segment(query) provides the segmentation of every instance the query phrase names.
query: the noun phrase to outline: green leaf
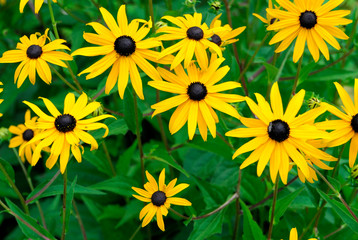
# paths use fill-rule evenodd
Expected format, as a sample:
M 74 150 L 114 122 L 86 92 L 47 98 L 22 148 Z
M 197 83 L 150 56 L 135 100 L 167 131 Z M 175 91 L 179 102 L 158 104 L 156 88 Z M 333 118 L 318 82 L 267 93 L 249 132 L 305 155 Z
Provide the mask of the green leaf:
M 69 219 L 72 209 L 72 203 L 74 196 L 74 192 L 77 180 L 77 175 L 74 180 L 70 186 L 67 190 L 66 201 L 66 212 L 65 225 L 66 233 L 68 230 Z
M 133 219 L 137 219 L 139 215 L 139 209 L 143 208 L 143 203 L 139 201 L 130 201 L 127 205 L 123 207 L 125 211 L 123 215 L 123 217 L 122 215 L 118 224 L 117 224 L 115 228 L 119 228 L 119 227 Z
M 134 133 L 136 133 L 136 119 L 134 107 L 134 103 L 132 91 L 131 89 L 127 88 L 124 94 L 123 104 L 124 112 L 124 119 L 127 124 L 128 128 Z M 137 107 L 138 114 L 139 120 L 139 127 L 141 131 L 142 114 L 139 108 Z M 135 97 L 137 97 L 136 94 Z
M 137 148 L 137 141 L 136 141 L 127 149 L 126 149 L 124 153 L 120 155 L 118 162 L 117 160 L 116 168 L 116 172 L 119 174 L 123 175 L 127 175 L 130 166 L 130 162 Z
M 134 181 L 126 177 L 122 176 L 116 176 L 116 177 L 100 182 L 91 186 L 90 187 L 97 190 L 102 190 L 111 192 L 124 196 L 131 196 L 135 192 L 130 188 L 136 184 Z
M 149 159 L 160 161 L 169 165 L 173 167 L 182 173 L 187 177 L 191 177 L 190 176 L 185 169 L 183 169 L 165 149 L 164 145 L 160 143 L 153 142 L 149 142 L 151 143 L 144 146 L 144 151 L 146 154 L 146 158 Z
M 244 232 L 243 236 L 243 240 L 265 240 L 265 236 L 263 234 L 261 229 L 258 225 L 253 219 L 253 218 L 249 209 L 244 202 L 240 199 L 240 203 L 243 211 L 244 220 L 243 224 Z
M 319 81 L 335 81 L 340 80 L 349 79 L 353 78 L 357 76 L 357 72 L 355 70 L 335 69 L 326 69 L 326 70 L 320 73 L 321 74 L 316 74 L 308 77 L 307 80 L 308 81 L 316 82 Z
M 267 71 L 268 75 L 268 78 L 271 83 L 277 74 L 279 70 L 279 69 L 271 64 L 270 64 L 266 62 L 262 62 L 262 63 L 265 67 Z
M 8 180 L 5 175 L 3 171 L 5 171 L 9 177 L 10 177 L 13 182 L 15 182 L 15 174 L 13 169 L 11 165 L 11 164 L 4 160 L 5 159 L 0 158 L 0 163 L 3 167 L 2 171 L 0 171 L 0 179 L 6 182 L 8 182 Z
M 97 152 L 93 152 L 87 147 L 85 147 L 85 151 L 83 155 L 83 159 L 87 161 L 91 164 L 99 171 L 104 173 L 108 176 L 112 176 L 113 174 L 110 168 L 110 167 L 105 159 L 105 157 L 101 158 L 98 157 L 94 154 Z
M 341 188 L 341 183 L 336 179 L 329 176 L 327 176 L 327 178 L 328 180 L 335 189 L 336 190 L 338 191 L 336 192 L 340 192 Z
M 87 197 L 83 195 L 82 194 L 81 198 L 88 209 L 94 218 L 98 221 L 100 220 L 98 219 L 102 212 L 102 210 L 99 203 L 98 203 Z
M 317 189 L 318 192 L 322 197 L 332 208 L 340 217 L 343 221 L 345 223 L 356 233 L 358 233 L 358 224 L 343 204 L 335 200 L 331 199 L 330 198 L 328 195 L 321 191 L 322 190 Z
M 301 193 L 304 188 L 305 187 L 301 187 L 300 189 L 293 192 L 282 198 L 277 200 L 276 205 L 274 219 L 274 224 L 277 224 L 280 220 L 280 219 L 288 208 L 294 199 Z M 270 208 L 269 217 L 271 220 L 272 208 Z
M 299 81 L 300 83 L 306 80 L 307 80 L 308 77 L 311 72 L 316 66 L 318 64 L 314 63 L 310 63 L 312 64 L 308 64 L 302 68 L 299 76 Z
M 109 124 L 107 125 L 109 130 L 107 138 L 108 136 L 117 135 L 124 135 L 127 133 L 128 129 L 128 127 L 124 119 L 119 119 L 114 121 L 112 119 L 107 121 L 113 121 Z M 94 131 L 90 133 L 95 139 L 99 139 L 103 138 L 105 131 L 104 129 L 99 129 Z
M 35 219 L 27 215 L 19 208 L 12 202 L 9 199 L 5 198 L 5 200 L 8 206 L 15 215 L 16 213 L 16 220 L 25 236 L 31 239 L 40 239 L 40 236 L 42 240 L 44 236 L 45 237 L 56 240 L 54 239 L 57 239 L 53 236 L 45 229 L 36 222 L 39 222 Z
M 188 239 L 189 240 L 198 240 L 209 239 L 209 237 L 215 234 L 223 232 L 222 231 L 222 226 L 224 218 L 224 214 L 226 210 L 227 209 L 225 209 L 215 214 L 203 219 L 195 220 L 193 230 L 190 235 Z

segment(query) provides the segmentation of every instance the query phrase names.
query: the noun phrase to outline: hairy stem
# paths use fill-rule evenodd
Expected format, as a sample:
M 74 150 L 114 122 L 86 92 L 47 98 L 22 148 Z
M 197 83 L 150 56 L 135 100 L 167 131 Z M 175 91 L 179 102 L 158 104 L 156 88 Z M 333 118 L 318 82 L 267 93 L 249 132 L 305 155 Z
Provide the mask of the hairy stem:
M 296 90 L 298 83 L 300 72 L 302 67 L 302 63 L 303 57 L 302 55 L 299 61 L 298 67 L 296 75 L 294 82 L 294 84 L 292 90 L 291 97 L 295 95 L 296 94 Z

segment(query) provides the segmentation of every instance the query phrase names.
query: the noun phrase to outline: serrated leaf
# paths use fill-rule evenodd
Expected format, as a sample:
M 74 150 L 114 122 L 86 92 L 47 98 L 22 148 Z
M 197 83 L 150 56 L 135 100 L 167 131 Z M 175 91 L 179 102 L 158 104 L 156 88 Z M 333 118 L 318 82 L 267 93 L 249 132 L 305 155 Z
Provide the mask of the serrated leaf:
M 56 239 L 55 237 L 51 235 L 48 231 L 41 226 L 37 224 L 37 220 L 27 215 L 19 208 L 12 202 L 9 199 L 5 198 L 5 200 L 8 206 L 15 215 L 16 213 L 16 220 L 18 223 L 24 235 L 31 239 L 40 239 L 40 237 L 43 239 L 47 237 L 47 239 Z
M 243 224 L 244 230 L 243 239 L 246 240 L 265 240 L 265 236 L 263 234 L 261 229 L 258 225 L 253 219 L 252 215 L 249 209 L 244 202 L 240 199 L 240 203 L 243 211 L 244 220 Z
M 193 230 L 190 235 L 188 239 L 189 240 L 198 240 L 209 239 L 209 237 L 215 234 L 223 232 L 222 231 L 222 226 L 224 218 L 224 214 L 226 210 L 226 209 L 223 210 L 218 212 L 213 215 L 203 219 L 195 220 Z
M 332 208 L 340 217 L 343 221 L 345 223 L 356 233 L 358 234 L 358 224 L 343 204 L 335 200 L 331 199 L 328 195 L 321 191 L 322 190 L 317 189 L 318 192 L 322 197 Z

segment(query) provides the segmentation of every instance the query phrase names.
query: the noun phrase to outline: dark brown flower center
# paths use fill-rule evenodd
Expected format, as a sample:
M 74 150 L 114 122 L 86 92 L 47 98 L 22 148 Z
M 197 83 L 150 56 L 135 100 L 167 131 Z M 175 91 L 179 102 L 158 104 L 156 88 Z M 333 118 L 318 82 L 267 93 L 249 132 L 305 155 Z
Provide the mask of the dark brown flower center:
M 219 47 L 221 45 L 222 41 L 220 37 L 218 35 L 214 34 L 211 38 L 211 42 L 212 42 L 218 45 Z
M 34 137 L 34 133 L 33 130 L 29 129 L 28 129 L 24 131 L 22 135 L 23 140 L 25 141 L 29 141 Z
M 201 40 L 203 38 L 204 34 L 203 30 L 201 28 L 194 26 L 196 27 L 192 27 L 187 30 L 187 37 L 190 39 L 197 40 Z
M 40 57 L 41 56 L 43 52 L 41 47 L 38 45 L 32 45 L 29 47 L 28 48 L 26 52 L 27 56 L 32 59 L 36 59 Z
M 268 131 L 269 137 L 273 140 L 278 141 L 276 142 L 281 142 L 285 140 L 289 137 L 290 129 L 287 123 L 279 119 L 278 119 L 271 122 L 270 123 L 268 127 Z
M 167 198 L 164 192 L 160 191 L 155 191 L 157 192 L 154 192 L 151 198 L 151 202 L 156 206 L 160 206 L 164 205 L 165 202 Z
M 187 93 L 190 99 L 192 100 L 199 101 L 205 98 L 207 94 L 207 90 L 206 86 L 202 83 L 198 82 L 195 82 L 190 84 L 187 90 Z
M 270 21 L 270 25 L 274 23 L 275 23 L 276 19 L 277 18 L 272 18 Z
M 76 126 L 76 120 L 72 115 L 68 114 L 64 114 L 59 116 L 55 119 L 55 126 L 57 130 L 64 133 L 67 132 L 72 131 Z
M 351 126 L 355 132 L 358 132 L 358 114 L 357 114 L 354 116 L 353 117 L 351 121 Z
M 121 36 L 117 38 L 114 43 L 114 48 L 116 52 L 122 56 L 128 56 L 134 53 L 136 48 L 136 44 L 134 40 L 129 36 Z
M 311 11 L 306 11 L 302 13 L 301 14 L 299 18 L 301 27 L 303 27 L 309 29 L 313 28 L 317 23 L 317 17 L 315 13 Z

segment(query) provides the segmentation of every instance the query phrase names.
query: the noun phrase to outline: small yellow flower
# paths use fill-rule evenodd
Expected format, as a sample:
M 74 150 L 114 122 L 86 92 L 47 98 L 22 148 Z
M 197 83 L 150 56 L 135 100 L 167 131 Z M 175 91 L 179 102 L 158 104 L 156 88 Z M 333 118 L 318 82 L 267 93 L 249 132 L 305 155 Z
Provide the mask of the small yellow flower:
M 27 144 L 27 141 L 28 142 L 40 132 L 38 129 L 28 127 L 23 124 L 20 124 L 16 126 L 11 126 L 9 127 L 9 131 L 13 134 L 17 135 L 10 140 L 9 148 L 14 148 L 20 146 L 20 148 L 19 152 L 21 152 L 20 157 L 23 163 L 24 161 L 25 163 L 25 159 L 31 164 L 33 152 L 36 147 L 40 141 L 33 142 L 32 144 Z M 37 119 L 37 117 L 35 117 L 31 118 L 31 115 L 30 110 L 27 110 L 25 114 L 25 123 L 29 126 L 34 126 L 35 123 Z
M 266 19 L 263 17 L 255 13 L 253 13 L 253 17 L 254 16 L 264 23 L 268 25 L 270 25 L 274 23 L 276 19 L 271 16 L 267 11 L 266 13 Z M 272 9 L 273 9 L 273 7 L 272 0 L 269 0 L 269 7 L 267 8 Z M 275 6 L 276 9 L 280 7 Z
M 37 15 L 39 11 L 44 1 L 45 0 L 34 0 L 35 2 L 35 12 Z M 28 0 L 20 0 L 20 8 L 19 6 L 20 13 L 24 13 L 23 12 L 25 5 L 30 1 Z M 56 3 L 57 3 L 57 0 L 51 0 Z
M 137 199 L 144 202 L 148 202 L 148 204 L 142 209 L 140 213 L 139 218 L 141 221 L 143 218 L 142 227 L 144 227 L 149 224 L 152 219 L 156 214 L 157 223 L 158 227 L 163 231 L 165 231 L 163 216 L 167 216 L 169 208 L 171 204 L 183 206 L 192 206 L 191 202 L 183 198 L 172 197 L 183 190 L 189 186 L 188 184 L 180 184 L 175 186 L 177 179 L 176 178 L 170 181 L 168 185 L 165 185 L 165 168 L 160 172 L 158 184 L 150 173 L 146 170 L 146 175 L 148 182 L 144 185 L 144 189 L 133 187 L 131 188 L 140 195 L 132 195 Z
M 108 128 L 105 124 L 96 122 L 113 116 L 107 114 L 87 119 L 82 119 L 100 107 L 100 102 L 92 102 L 87 105 L 88 97 L 84 92 L 75 102 L 75 97 L 73 93 L 68 93 L 64 102 L 64 111 L 62 115 L 49 99 L 41 98 L 52 116 L 47 115 L 35 105 L 26 101 L 23 102 L 27 105 L 40 117 L 35 124 L 31 124 L 27 123 L 27 127 L 32 127 L 42 130 L 42 132 L 33 137 L 27 144 L 31 144 L 40 140 L 42 141 L 37 146 L 34 151 L 31 163 L 32 166 L 36 165 L 40 157 L 40 153 L 42 149 L 51 145 L 51 153 L 46 162 L 46 166 L 51 169 L 60 157 L 60 167 L 61 173 L 64 173 L 69 159 L 70 151 L 77 161 L 81 163 L 82 159 L 80 148 L 80 140 L 91 145 L 91 151 L 98 148 L 98 143 L 90 134 L 85 131 L 90 130 L 94 130 L 102 128 L 106 130 L 103 137 L 106 137 L 108 133 Z
M 279 20 L 268 26 L 266 30 L 271 30 L 278 31 L 268 44 L 272 45 L 281 42 L 275 52 L 279 53 L 287 49 L 294 39 L 296 39 L 293 56 L 293 61 L 296 62 L 300 59 L 304 51 L 306 42 L 309 50 L 315 62 L 319 61 L 320 51 L 328 61 L 329 59 L 329 51 L 326 42 L 339 51 L 341 48 L 336 38 L 347 40 L 349 37 L 341 30 L 336 26 L 349 24 L 353 21 L 342 17 L 344 17 L 352 12 L 348 10 L 332 10 L 343 2 L 340 0 L 329 0 L 323 5 L 324 1 L 301 0 L 295 0 L 294 3 L 288 0 L 278 0 L 275 2 L 288 11 L 270 8 L 266 9 L 268 14 L 273 18 L 277 18 Z
M 296 228 L 292 228 L 290 232 L 290 236 L 289 240 L 296 240 L 298 239 L 298 235 L 297 230 Z M 310 240 L 318 240 L 315 238 L 309 238 L 311 239 L 307 239 Z M 282 238 L 281 240 L 283 240 Z
M 222 48 L 229 44 L 231 44 L 238 41 L 240 39 L 235 39 L 238 35 L 242 33 L 246 28 L 246 26 L 240 27 L 234 30 L 227 24 L 222 27 L 226 30 L 220 31 L 211 36 L 210 41 L 213 42 Z M 222 23 L 219 19 L 221 16 L 221 14 L 218 14 L 212 21 L 210 25 L 210 29 L 216 29 L 220 28 Z
M 0 59 L 0 63 L 12 63 L 21 62 L 17 68 L 14 75 L 14 82 L 17 83 L 17 87 L 20 87 L 28 76 L 32 84 L 35 84 L 36 78 L 36 72 L 45 83 L 50 84 L 52 80 L 51 70 L 47 62 L 67 68 L 67 66 L 61 60 L 67 61 L 72 60 L 72 57 L 66 53 L 59 51 L 54 51 L 56 50 L 65 49 L 70 51 L 70 49 L 64 44 L 66 41 L 62 39 L 57 39 L 46 44 L 47 36 L 49 29 L 46 29 L 44 36 L 39 33 L 31 34 L 30 37 L 24 36 L 20 38 L 21 43 L 17 43 L 17 50 L 11 50 L 4 52 L 2 57 Z

